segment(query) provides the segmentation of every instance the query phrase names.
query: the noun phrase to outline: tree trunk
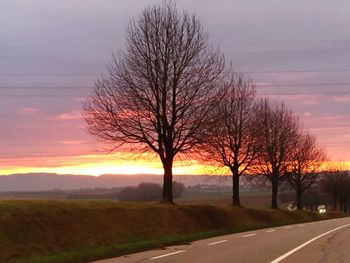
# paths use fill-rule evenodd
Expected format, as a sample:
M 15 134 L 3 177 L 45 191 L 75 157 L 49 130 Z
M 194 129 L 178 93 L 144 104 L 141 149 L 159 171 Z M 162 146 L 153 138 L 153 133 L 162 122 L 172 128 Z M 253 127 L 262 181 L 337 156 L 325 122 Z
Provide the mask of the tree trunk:
M 343 198 L 341 195 L 339 199 L 340 205 L 339 203 L 339 208 L 342 213 L 343 209 Z
M 347 213 L 348 211 L 348 202 L 347 197 L 344 197 L 343 206 L 344 210 L 343 208 L 344 213 Z
M 337 209 L 337 195 L 335 194 L 333 194 L 333 210 L 336 211 Z
M 239 178 L 240 180 L 238 173 L 236 175 L 235 173 L 232 177 L 233 184 L 232 185 L 232 206 L 236 207 L 240 207 L 241 206 L 240 204 L 239 187 Z
M 274 174 L 273 173 L 271 182 L 272 184 L 272 199 L 271 208 L 274 209 L 278 209 L 277 194 L 278 196 L 278 175 Z
M 163 161 L 164 174 L 163 179 L 163 190 L 161 203 L 169 204 L 173 204 L 173 198 L 172 183 L 172 179 L 173 177 L 172 172 L 173 160 L 171 159 L 169 160 L 167 160 Z
M 296 199 L 297 209 L 300 210 L 302 209 L 302 192 L 299 190 L 297 190 L 296 193 L 297 201 Z

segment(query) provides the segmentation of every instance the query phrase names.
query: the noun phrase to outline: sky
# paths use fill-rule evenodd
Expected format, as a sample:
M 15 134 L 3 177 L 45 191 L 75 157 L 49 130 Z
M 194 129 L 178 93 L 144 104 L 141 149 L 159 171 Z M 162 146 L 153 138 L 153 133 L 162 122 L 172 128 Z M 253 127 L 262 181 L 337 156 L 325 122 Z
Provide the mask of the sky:
M 160 162 L 156 158 L 146 155 L 135 156 L 129 153 L 119 152 L 107 154 L 101 150 L 105 148 L 86 132 L 85 125 L 81 117 L 82 102 L 91 93 L 95 81 L 102 74 L 113 53 L 123 50 L 125 43 L 125 28 L 131 17 L 137 17 L 144 8 L 160 1 L 142 0 L 0 0 L 0 175 L 31 172 L 49 172 L 96 175 L 108 173 L 126 174 L 141 173 L 162 174 Z M 282 100 L 301 117 L 306 130 L 315 135 L 320 146 L 325 148 L 330 159 L 336 161 L 350 161 L 350 1 L 340 0 L 327 1 L 321 0 L 220 0 L 216 1 L 202 0 L 180 0 L 176 3 L 179 9 L 185 9 L 196 14 L 209 34 L 209 43 L 220 48 L 237 72 L 243 72 L 255 81 L 259 96 L 268 96 L 274 100 Z M 175 163 L 175 174 L 204 174 L 208 169 L 195 160 Z

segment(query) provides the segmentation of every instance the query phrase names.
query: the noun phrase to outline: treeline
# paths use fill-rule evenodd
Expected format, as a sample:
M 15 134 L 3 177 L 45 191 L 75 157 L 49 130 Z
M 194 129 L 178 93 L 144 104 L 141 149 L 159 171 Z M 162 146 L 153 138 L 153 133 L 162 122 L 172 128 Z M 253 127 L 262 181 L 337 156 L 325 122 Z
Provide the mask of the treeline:
M 331 196 L 333 209 L 336 210 L 342 211 L 346 213 L 350 212 L 350 175 L 349 171 L 339 170 L 332 170 L 324 173 L 320 181 L 320 190 L 327 194 L 330 198 Z
M 57 199 L 116 199 L 120 201 L 154 201 L 159 200 L 161 196 L 162 190 L 160 184 L 144 182 L 139 184 L 138 186 L 115 187 L 109 188 L 103 188 L 99 187 L 93 188 L 87 188 L 71 190 L 64 190 L 56 189 L 44 191 L 18 191 L 4 192 L 0 193 L 0 198 L 9 198 L 30 199 L 34 198 Z M 174 182 L 174 198 L 180 198 L 185 190 L 185 185 L 182 183 Z
M 68 199 L 116 199 L 120 201 L 155 201 L 160 199 L 162 191 L 161 185 L 154 183 L 145 182 L 140 184 L 137 186 L 130 186 L 120 187 L 106 188 L 84 189 L 77 190 L 73 192 L 70 192 L 67 196 Z M 175 182 L 173 184 L 174 198 L 180 198 L 185 190 L 185 186 L 183 183 Z
M 329 167 L 313 175 L 313 182 L 303 193 L 303 198 L 299 200 L 300 204 L 300 208 L 310 210 L 316 210 L 318 206 L 322 204 L 335 211 L 340 211 L 346 213 L 350 213 L 350 171 L 340 167 L 336 168 Z M 284 203 L 292 203 L 297 204 L 298 198 L 295 194 L 295 191 L 289 182 L 287 176 L 281 183 L 281 193 L 278 199 Z M 257 177 L 249 183 L 250 187 L 254 188 L 254 186 L 263 188 L 266 187 L 265 181 L 261 177 Z

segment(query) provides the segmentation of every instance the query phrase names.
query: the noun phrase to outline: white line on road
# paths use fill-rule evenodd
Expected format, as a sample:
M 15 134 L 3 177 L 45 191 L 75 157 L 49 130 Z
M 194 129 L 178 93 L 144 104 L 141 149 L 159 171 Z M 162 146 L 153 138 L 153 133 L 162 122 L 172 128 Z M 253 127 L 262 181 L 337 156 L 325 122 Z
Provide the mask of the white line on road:
M 185 252 L 185 250 L 181 250 L 179 251 L 178 251 L 162 255 L 150 258 L 152 260 L 161 258 L 177 254 Z
M 281 262 L 281 261 L 294 253 L 304 247 L 316 240 L 324 236 L 340 229 L 345 227 L 350 226 L 350 224 L 346 224 L 346 225 L 341 226 L 324 233 L 311 239 L 299 246 L 291 250 L 283 255 L 272 261 L 269 263 L 276 263 Z
M 274 232 L 276 230 L 272 229 L 271 230 L 267 230 L 266 233 Z
M 207 244 L 209 246 L 218 244 L 229 241 L 227 240 L 223 240 L 219 241 Z
M 292 226 L 288 226 L 284 227 L 284 229 L 290 229 L 294 227 Z
M 251 233 L 253 234 L 249 234 L 242 236 L 243 238 L 247 237 L 254 236 L 257 234 L 255 233 Z
M 299 224 L 298 227 L 304 227 L 306 225 L 304 224 Z

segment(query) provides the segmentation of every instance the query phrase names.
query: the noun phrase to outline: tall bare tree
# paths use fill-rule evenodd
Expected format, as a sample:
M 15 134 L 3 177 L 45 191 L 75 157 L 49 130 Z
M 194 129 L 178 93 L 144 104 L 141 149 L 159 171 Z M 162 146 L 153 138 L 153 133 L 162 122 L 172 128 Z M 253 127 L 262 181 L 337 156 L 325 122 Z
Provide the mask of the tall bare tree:
M 211 113 L 211 122 L 206 126 L 205 135 L 201 149 L 201 155 L 206 161 L 211 161 L 220 166 L 227 166 L 232 174 L 232 206 L 240 206 L 239 186 L 240 176 L 248 170 L 256 156 L 257 150 L 255 146 L 255 138 L 253 134 L 255 99 L 255 88 L 251 80 L 246 78 L 242 75 L 237 75 L 232 73 L 228 79 L 222 83 L 225 91 L 225 97 L 216 106 Z
M 292 187 L 296 194 L 296 202 L 298 210 L 302 209 L 302 194 L 314 184 L 319 174 L 319 169 L 326 159 L 326 155 L 323 149 L 319 148 L 316 143 L 316 138 L 310 134 L 306 134 L 301 132 L 297 141 L 295 147 L 293 151 L 292 159 L 288 168 L 289 172 L 286 178 L 288 183 Z
M 257 140 L 256 138 L 257 145 L 260 150 L 258 155 L 256 167 L 257 168 L 257 172 L 265 176 L 270 180 L 272 188 L 272 201 L 271 206 L 274 210 L 278 208 L 278 204 L 277 200 L 279 184 L 282 178 L 286 175 L 287 169 L 291 159 L 293 150 L 296 144 L 299 127 L 299 121 L 295 114 L 282 103 L 278 104 L 269 102 L 269 99 L 262 99 L 258 106 L 255 124 Z
M 218 50 L 211 49 L 207 44 L 207 36 L 203 31 L 202 25 L 195 15 L 185 12 L 178 12 L 174 3 L 165 1 L 160 4 L 145 9 L 137 20 L 131 20 L 127 28 L 126 50 L 118 57 L 114 57 L 108 68 L 109 75 L 101 78 L 96 82 L 94 93 L 84 104 L 84 116 L 90 133 L 111 144 L 116 149 L 122 146 L 137 145 L 131 148 L 135 151 L 145 150 L 157 153 L 163 165 L 164 173 L 162 201 L 166 203 L 173 203 L 172 188 L 172 169 L 175 155 L 191 150 L 198 142 L 198 136 L 195 136 L 215 102 L 217 94 L 216 84 L 224 69 L 224 58 Z

